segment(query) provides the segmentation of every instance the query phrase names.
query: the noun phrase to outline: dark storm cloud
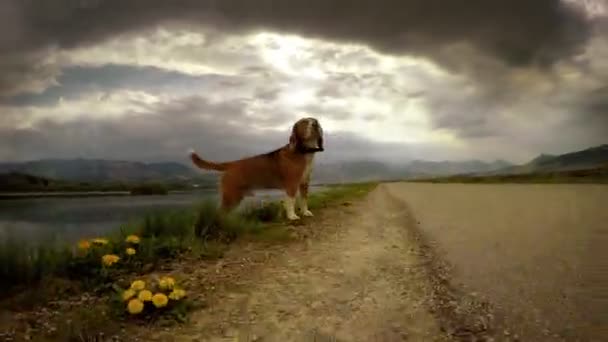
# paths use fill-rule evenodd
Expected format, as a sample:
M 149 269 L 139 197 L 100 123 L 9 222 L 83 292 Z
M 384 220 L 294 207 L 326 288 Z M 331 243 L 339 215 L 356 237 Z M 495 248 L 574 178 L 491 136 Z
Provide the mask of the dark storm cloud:
M 153 160 L 174 159 L 186 154 L 188 148 L 193 147 L 210 158 L 216 159 L 237 158 L 252 153 L 265 151 L 287 141 L 287 133 L 262 133 L 248 127 L 253 123 L 246 116 L 246 100 L 237 101 L 213 102 L 199 95 L 174 101 L 161 106 L 155 106 L 136 113 L 127 113 L 119 118 L 100 119 L 83 118 L 66 122 L 60 122 L 50 119 L 37 123 L 34 127 L 25 129 L 8 126 L 0 127 L 0 143 L 3 147 L 0 151 L 0 160 L 21 160 L 54 157 L 95 157 L 115 159 Z M 272 122 L 285 125 L 287 132 L 292 119 L 279 113 L 273 113 Z
M 188 163 L 186 151 L 192 147 L 208 159 L 222 161 L 271 151 L 287 143 L 290 131 L 295 119 L 278 112 L 267 113 L 267 119 L 277 126 L 284 126 L 283 130 L 269 130 L 263 131 L 252 129 L 251 125 L 259 121 L 258 116 L 253 121 L 247 117 L 245 101 L 212 102 L 202 97 L 189 97 L 144 112 L 126 114 L 120 118 L 104 119 L 83 118 L 67 122 L 58 122 L 52 119 L 45 120 L 30 128 L 0 127 L 0 161 L 17 161 L 47 158 L 101 158 L 145 161 L 172 160 Z M 326 145 L 332 147 L 319 156 L 319 160 L 339 160 L 360 159 L 365 155 L 371 155 L 379 159 L 391 159 L 403 152 L 405 147 L 395 144 L 377 143 L 348 132 L 332 132 L 325 135 Z
M 479 95 L 464 96 L 457 91 L 445 87 L 443 88 L 435 88 L 436 92 L 428 95 L 424 99 L 429 109 L 433 126 L 437 129 L 445 129 L 453 131 L 463 138 L 484 138 L 501 134 L 501 128 L 496 125 L 498 110 L 501 106 L 497 99 L 491 100 Z
M 111 158 L 111 152 L 130 159 L 170 158 L 191 145 L 217 159 L 233 158 L 273 147 L 283 141 L 293 118 L 293 108 L 276 109 L 282 95 L 295 88 L 292 77 L 254 61 L 257 51 L 247 44 L 230 46 L 213 45 L 231 35 L 260 29 L 293 33 L 332 41 L 362 43 L 386 54 L 422 56 L 438 63 L 446 69 L 430 75 L 419 62 L 385 73 L 379 59 L 364 48 L 329 46 L 317 49 L 313 46 L 311 60 L 332 65 L 348 65 L 350 72 L 333 72 L 320 85 L 304 84 L 319 89 L 315 105 L 307 109 L 345 119 L 359 109 L 365 120 L 374 121 L 382 117 L 366 108 L 339 108 L 328 105 L 337 99 L 352 98 L 374 99 L 390 107 L 392 114 L 406 114 L 410 104 L 419 105 L 428 113 L 432 128 L 450 131 L 488 155 L 509 149 L 519 153 L 524 149 L 539 151 L 549 144 L 574 150 L 569 144 L 586 144 L 608 134 L 608 120 L 605 87 L 600 86 L 592 91 L 580 85 L 582 80 L 564 82 L 554 67 L 557 60 L 578 67 L 585 76 L 599 85 L 608 83 L 608 50 L 580 60 L 580 49 L 593 39 L 608 37 L 605 23 L 588 21 L 556 0 L 324 0 L 281 1 L 259 0 L 0 0 L 0 103 L 47 105 L 99 90 L 142 89 L 161 96 L 173 85 L 211 97 L 189 97 L 166 104 L 143 104 L 144 113 L 128 113 L 121 119 L 96 120 L 92 118 L 60 123 L 50 120 L 22 130 L 26 110 L 0 114 L 0 159 L 91 154 Z M 208 63 L 207 51 L 223 50 L 219 60 L 231 67 L 236 65 L 239 76 L 189 76 L 160 69 L 116 66 L 59 69 L 63 62 L 44 59 L 55 51 L 92 45 L 123 35 L 137 34 L 161 26 L 204 32 L 204 42 L 181 47 L 162 57 L 186 60 L 187 64 Z M 398 155 L 386 151 L 399 146 L 377 144 L 355 136 L 328 137 L 332 147 L 325 156 Z M 512 72 L 530 69 L 560 91 L 540 93 L 531 84 L 512 82 Z M 532 126 L 555 111 L 566 117 L 562 125 L 554 125 L 550 132 L 530 129 L 527 137 L 518 131 L 528 121 Z M 253 123 L 259 127 L 285 125 L 285 133 L 264 132 L 258 135 Z M 500 114 L 506 107 L 516 119 L 506 125 Z M 414 149 L 440 155 L 449 149 L 443 148 Z M 154 41 L 164 47 L 163 39 L 173 39 L 174 31 L 168 30 L 169 37 Z M 557 131 L 564 132 L 559 140 L 552 137 Z M 486 144 L 489 138 L 496 138 L 494 145 Z
M 574 123 L 580 125 L 586 125 L 590 127 L 601 128 L 608 137 L 608 85 L 597 88 L 592 91 L 583 98 L 584 103 L 582 105 L 583 111 L 582 115 L 575 117 Z
M 0 104 L 19 106 L 29 105 L 38 106 L 48 106 L 56 104 L 59 99 L 70 100 L 95 92 L 117 91 L 122 89 L 151 91 L 152 92 L 176 92 L 181 89 L 185 91 L 192 89 L 204 90 L 219 84 L 225 87 L 230 83 L 237 85 L 243 84 L 243 79 L 236 76 L 209 74 L 195 76 L 153 67 L 144 67 L 108 64 L 103 66 L 95 67 L 70 67 L 63 69 L 57 79 L 57 83 L 38 93 L 24 93 L 5 99 L 0 98 Z
M 413 92 L 415 96 L 411 96 L 407 93 L 408 89 L 399 89 L 394 83 L 394 77 L 399 77 L 400 75 L 382 73 L 378 72 L 355 73 L 339 72 L 332 72 L 327 74 L 327 78 L 316 93 L 318 97 L 337 98 L 342 98 L 352 96 L 366 96 L 371 90 L 380 91 L 380 90 L 391 95 L 397 95 L 404 98 L 414 98 L 421 95 L 420 92 Z
M 179 24 L 212 27 L 216 29 L 235 32 L 259 29 L 271 29 L 339 41 L 364 43 L 384 52 L 424 55 L 452 67 L 461 67 L 465 61 L 457 55 L 445 53 L 445 47 L 459 43 L 469 44 L 482 54 L 494 57 L 511 65 L 528 65 L 532 63 L 549 63 L 571 54 L 584 43 L 588 32 L 585 19 L 555 0 L 467 0 L 388 0 L 380 1 L 358 0 L 305 0 L 287 1 L 265 0 L 172 0 L 4 0 L 0 12 L 0 53 L 2 57 L 29 56 L 47 46 L 67 48 L 94 43 L 121 33 L 147 28 L 160 24 Z M 15 85 L 15 75 L 6 79 L 3 71 L 0 83 L 0 93 Z M 35 62 L 31 61 L 21 66 L 20 74 L 25 75 L 36 72 L 32 68 Z

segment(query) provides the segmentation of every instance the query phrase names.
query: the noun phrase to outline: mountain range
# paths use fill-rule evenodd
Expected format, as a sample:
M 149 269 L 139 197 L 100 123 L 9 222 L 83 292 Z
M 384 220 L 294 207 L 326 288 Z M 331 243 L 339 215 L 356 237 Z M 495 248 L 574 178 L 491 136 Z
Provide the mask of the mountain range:
M 17 172 L 48 178 L 80 182 L 110 182 L 114 181 L 135 182 L 155 181 L 157 180 L 168 181 L 188 179 L 196 175 L 194 170 L 182 164 L 173 162 L 153 163 L 148 163 L 94 159 L 48 159 L 17 163 L 0 163 L 0 173 Z
M 608 164 L 608 144 L 559 155 L 542 154 L 523 165 L 515 165 L 503 160 L 488 162 L 477 160 L 453 161 L 435 161 L 415 160 L 398 164 L 390 164 L 382 162 L 365 160 L 327 163 L 319 163 L 314 166 L 312 177 L 313 183 L 335 183 L 378 180 L 392 180 L 434 176 L 461 175 L 473 175 L 512 174 L 538 172 L 547 172 L 591 168 Z M 144 182 L 155 181 L 197 184 L 201 186 L 216 186 L 219 174 L 214 172 L 201 171 L 177 162 L 148 163 L 95 159 L 48 159 L 17 163 L 0 163 L 0 175 L 14 172 L 52 179 L 77 182 L 101 183 L 116 182 Z
M 578 151 L 571 152 L 559 155 L 541 154 L 527 163 L 520 165 L 516 165 L 499 169 L 486 174 L 514 174 L 535 173 L 548 172 L 565 171 L 589 169 L 608 165 L 608 144 L 605 144 Z

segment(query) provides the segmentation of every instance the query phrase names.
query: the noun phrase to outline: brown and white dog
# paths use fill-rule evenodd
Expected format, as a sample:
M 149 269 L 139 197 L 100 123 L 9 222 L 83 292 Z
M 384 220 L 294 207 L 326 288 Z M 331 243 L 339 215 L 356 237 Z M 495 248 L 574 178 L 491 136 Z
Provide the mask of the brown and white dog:
M 317 119 L 313 118 L 304 118 L 297 121 L 293 126 L 291 135 L 288 144 L 274 151 L 234 161 L 218 163 L 207 161 L 200 158 L 194 150 L 190 150 L 190 157 L 193 163 L 201 169 L 223 171 L 220 183 L 221 201 L 221 209 L 228 211 L 237 206 L 245 196 L 250 195 L 255 189 L 281 189 L 285 191 L 284 209 L 289 220 L 296 220 L 300 218 L 295 212 L 296 197 L 300 197 L 299 207 L 303 216 L 313 216 L 307 205 L 307 198 L 314 154 L 323 151 L 323 131 Z

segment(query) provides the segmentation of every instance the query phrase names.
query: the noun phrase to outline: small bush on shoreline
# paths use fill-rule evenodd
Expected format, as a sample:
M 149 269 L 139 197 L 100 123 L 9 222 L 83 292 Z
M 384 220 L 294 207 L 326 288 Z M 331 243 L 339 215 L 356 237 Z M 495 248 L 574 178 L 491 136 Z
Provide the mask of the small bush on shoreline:
M 169 191 L 167 187 L 162 184 L 158 183 L 146 183 L 135 186 L 130 189 L 130 195 L 167 195 Z

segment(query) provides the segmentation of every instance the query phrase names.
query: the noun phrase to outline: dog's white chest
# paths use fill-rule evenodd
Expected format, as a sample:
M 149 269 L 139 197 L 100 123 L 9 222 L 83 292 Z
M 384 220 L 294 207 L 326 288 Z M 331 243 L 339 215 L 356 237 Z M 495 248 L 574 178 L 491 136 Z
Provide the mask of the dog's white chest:
M 310 176 L 312 172 L 313 161 L 314 159 L 314 154 L 310 154 L 306 155 L 306 163 L 303 174 L 302 175 L 302 179 L 301 179 L 303 182 L 307 180 Z

